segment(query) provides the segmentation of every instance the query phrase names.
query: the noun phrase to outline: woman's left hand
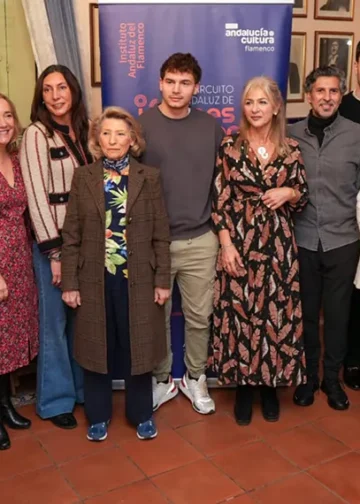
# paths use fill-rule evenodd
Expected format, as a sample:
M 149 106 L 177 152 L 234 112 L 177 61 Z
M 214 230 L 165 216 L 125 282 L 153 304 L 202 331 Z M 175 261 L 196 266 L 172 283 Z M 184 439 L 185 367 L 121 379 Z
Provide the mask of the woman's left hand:
M 269 189 L 262 197 L 263 202 L 268 208 L 272 210 L 276 210 L 282 206 L 287 202 L 294 198 L 294 192 L 292 188 L 286 187 L 278 188 Z
M 155 287 L 154 292 L 154 302 L 160 305 L 164 305 L 169 298 L 171 293 L 170 289 L 166 289 L 158 287 Z

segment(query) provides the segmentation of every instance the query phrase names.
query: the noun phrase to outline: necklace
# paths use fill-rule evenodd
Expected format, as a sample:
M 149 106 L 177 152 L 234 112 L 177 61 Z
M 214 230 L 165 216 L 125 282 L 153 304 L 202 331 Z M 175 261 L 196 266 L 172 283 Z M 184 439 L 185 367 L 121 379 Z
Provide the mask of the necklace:
M 257 152 L 262 159 L 267 160 L 269 158 L 269 154 L 266 148 L 267 147 L 261 146 L 259 148 L 258 146 Z

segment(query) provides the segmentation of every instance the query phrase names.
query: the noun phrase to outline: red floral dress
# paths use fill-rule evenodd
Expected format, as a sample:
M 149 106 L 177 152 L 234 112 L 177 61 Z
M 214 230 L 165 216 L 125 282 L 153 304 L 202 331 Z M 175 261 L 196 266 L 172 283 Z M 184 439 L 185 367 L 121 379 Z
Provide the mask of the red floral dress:
M 308 200 L 308 190 L 305 177 L 305 172 L 297 142 L 287 139 L 291 152 L 286 158 L 274 155 L 265 168 L 261 166 L 255 154 L 244 140 L 237 148 L 237 137 L 228 137 L 223 140 L 217 161 L 218 172 L 215 181 L 212 217 L 216 231 L 229 230 L 232 241 L 239 252 L 244 264 L 238 277 L 232 277 L 222 267 L 221 249 L 218 258 L 216 272 L 213 326 L 209 352 L 209 365 L 216 371 L 220 384 L 236 383 L 240 385 L 263 385 L 275 387 L 281 385 L 297 385 L 305 382 L 305 362 L 303 338 L 302 312 L 299 288 L 299 268 L 291 212 L 302 210 Z M 298 190 L 302 196 L 294 206 L 286 204 L 274 211 L 267 208 L 260 198 L 268 189 L 289 186 Z
M 38 332 L 38 309 L 37 294 L 33 271 L 31 248 L 31 243 L 24 219 L 24 215 L 27 205 L 27 201 L 25 189 L 21 175 L 19 162 L 17 156 L 12 155 L 15 183 L 13 189 L 8 183 L 4 176 L 0 173 L 0 273 L 5 280 L 9 294 L 6 300 L 0 302 L 0 374 L 5 374 L 27 365 L 37 355 L 39 347 Z

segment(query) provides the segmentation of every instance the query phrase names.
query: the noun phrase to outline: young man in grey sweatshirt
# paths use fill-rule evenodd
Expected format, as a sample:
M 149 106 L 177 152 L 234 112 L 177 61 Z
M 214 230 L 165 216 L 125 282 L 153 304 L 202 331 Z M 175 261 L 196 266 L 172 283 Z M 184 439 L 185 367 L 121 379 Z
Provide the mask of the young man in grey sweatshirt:
M 160 105 L 144 112 L 139 119 L 145 133 L 146 147 L 143 162 L 160 168 L 165 199 L 170 222 L 171 239 L 171 269 L 172 283 L 176 279 L 180 290 L 185 321 L 185 362 L 187 370 L 180 383 L 180 389 L 191 402 L 195 410 L 203 415 L 215 412 L 215 405 L 208 392 L 205 373 L 207 358 L 210 325 L 213 306 L 213 285 L 215 274 L 215 263 L 218 250 L 218 239 L 210 228 L 211 195 L 217 151 L 223 136 L 222 128 L 213 116 L 191 107 L 192 96 L 198 92 L 201 75 L 201 69 L 197 61 L 191 54 L 175 53 L 164 62 L 160 71 L 160 88 L 162 99 Z M 171 376 L 172 359 L 170 330 L 171 300 L 166 305 L 166 318 L 168 342 L 168 356 L 154 372 L 153 385 L 153 404 L 154 410 L 177 395 L 178 390 Z

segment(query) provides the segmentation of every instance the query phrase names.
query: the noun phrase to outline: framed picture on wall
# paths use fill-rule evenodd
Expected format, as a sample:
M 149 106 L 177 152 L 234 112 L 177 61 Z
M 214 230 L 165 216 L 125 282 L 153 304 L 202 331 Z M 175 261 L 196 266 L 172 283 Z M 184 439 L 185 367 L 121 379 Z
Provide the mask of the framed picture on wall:
M 90 47 L 91 69 L 91 83 L 92 87 L 101 86 L 101 74 L 100 51 L 99 22 L 99 11 L 97 3 L 89 3 L 90 25 Z
M 305 76 L 306 52 L 306 32 L 293 32 L 291 36 L 291 43 L 290 58 L 288 79 L 287 98 L 287 102 L 304 102 L 304 92 L 303 88 Z
M 293 11 L 293 16 L 296 17 L 306 17 L 307 15 L 308 4 L 308 0 L 294 0 Z
M 315 31 L 315 55 L 314 66 L 317 67 L 321 65 L 332 65 L 337 67 L 344 71 L 348 89 L 350 89 L 352 68 L 353 66 L 352 58 L 354 35 L 353 33 L 333 32 L 325 32 Z
M 315 11 L 314 15 L 315 19 L 319 19 L 344 20 L 352 21 L 354 18 L 354 14 L 355 0 L 315 0 Z

